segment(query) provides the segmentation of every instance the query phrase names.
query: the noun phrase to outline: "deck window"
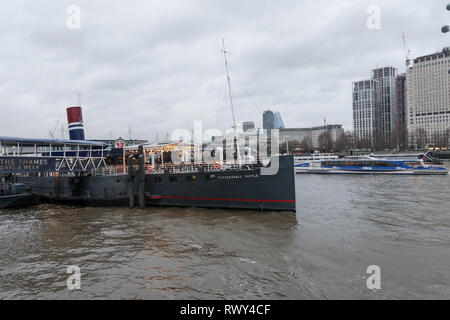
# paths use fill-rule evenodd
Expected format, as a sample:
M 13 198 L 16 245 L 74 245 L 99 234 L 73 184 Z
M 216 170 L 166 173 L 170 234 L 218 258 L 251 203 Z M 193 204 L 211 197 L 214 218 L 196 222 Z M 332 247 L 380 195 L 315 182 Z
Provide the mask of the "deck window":
M 162 183 L 162 177 L 157 176 L 159 177 L 154 177 L 154 182 L 157 183 Z
M 170 183 L 177 183 L 178 181 L 178 176 L 170 176 L 169 179 Z
M 190 175 L 186 176 L 187 183 L 188 182 L 196 183 L 195 182 L 197 181 L 197 177 L 194 175 Z
M 205 174 L 205 180 L 208 182 L 212 182 L 216 180 L 216 176 L 215 175 L 211 175 L 207 174 L 206 176 Z
M 394 167 L 398 166 L 396 164 L 391 162 L 377 161 L 326 161 L 322 162 L 322 167 Z

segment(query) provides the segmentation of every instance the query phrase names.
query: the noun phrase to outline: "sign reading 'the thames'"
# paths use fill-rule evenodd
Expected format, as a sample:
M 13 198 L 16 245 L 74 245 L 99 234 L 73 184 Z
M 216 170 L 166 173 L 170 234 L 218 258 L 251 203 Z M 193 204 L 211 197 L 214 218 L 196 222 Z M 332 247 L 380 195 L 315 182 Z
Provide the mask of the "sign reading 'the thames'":
M 54 172 L 56 167 L 56 163 L 55 159 L 50 158 L 34 157 L 0 157 L 0 174 L 11 173 L 27 173 L 50 172 Z

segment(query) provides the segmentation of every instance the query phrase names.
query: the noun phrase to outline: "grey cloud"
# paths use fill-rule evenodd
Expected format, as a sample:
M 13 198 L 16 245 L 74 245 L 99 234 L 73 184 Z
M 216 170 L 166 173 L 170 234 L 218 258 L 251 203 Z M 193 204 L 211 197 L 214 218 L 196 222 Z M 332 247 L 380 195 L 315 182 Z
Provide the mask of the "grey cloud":
M 287 126 L 296 127 L 320 125 L 326 115 L 328 123 L 341 123 L 348 129 L 352 129 L 351 82 L 369 77 L 371 68 L 389 64 L 404 71 L 404 55 L 401 33 L 406 32 L 413 55 L 421 55 L 442 49 L 449 41 L 438 29 L 450 20 L 444 8 L 446 1 L 367 0 L 313 1 L 308 0 L 262 1 L 251 0 L 241 1 L 174 0 L 164 1 L 45 1 L 19 1 L 3 4 L 0 14 L 0 85 L 2 120 L 1 135 L 44 137 L 53 129 L 58 118 L 65 120 L 65 107 L 75 103 L 75 91 L 81 90 L 87 133 L 90 138 L 126 136 L 131 123 L 134 136 L 153 140 L 157 132 L 161 138 L 176 128 L 191 128 L 194 120 L 204 120 L 206 127 L 216 127 L 220 119 L 222 129 L 231 125 L 231 117 L 224 92 L 225 79 L 221 43 L 222 38 L 226 38 L 232 68 L 244 85 L 245 90 L 234 76 L 232 84 L 239 120 L 254 120 L 261 126 L 261 115 L 253 103 L 261 110 L 271 107 L 281 112 Z M 366 8 L 374 3 L 382 9 L 382 30 L 371 31 L 366 28 Z M 82 29 L 70 31 L 66 28 L 67 6 L 77 3 L 82 11 Z M 246 90 L 250 91 L 253 101 L 249 99 Z

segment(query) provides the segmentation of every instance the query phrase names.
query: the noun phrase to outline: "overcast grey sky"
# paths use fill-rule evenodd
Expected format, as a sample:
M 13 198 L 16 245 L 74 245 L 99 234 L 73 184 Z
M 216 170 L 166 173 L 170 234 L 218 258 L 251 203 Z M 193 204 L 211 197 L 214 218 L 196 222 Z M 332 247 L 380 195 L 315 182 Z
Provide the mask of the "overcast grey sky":
M 269 108 L 281 112 L 286 127 L 303 127 L 321 125 L 325 115 L 328 123 L 343 124 L 346 129 L 352 128 L 351 82 L 370 77 L 370 68 L 391 65 L 404 72 L 404 51 L 401 35 L 404 30 L 413 57 L 435 52 L 450 44 L 450 37 L 439 32 L 443 24 L 450 23 L 450 13 L 444 10 L 448 0 L 283 0 L 279 1 L 251 0 L 75 1 L 19 1 L 3 2 L 0 8 L 0 90 L 1 126 L 0 135 L 47 138 L 59 118 L 66 122 L 65 107 L 76 104 L 75 91 L 81 91 L 87 138 L 108 138 L 111 132 L 114 138 L 128 135 L 128 126 L 132 125 L 133 136 L 153 140 L 158 132 L 160 139 L 177 128 L 192 128 L 193 120 L 203 120 L 206 127 L 228 128 L 232 123 L 228 100 L 224 99 L 225 79 L 221 42 L 225 37 L 232 71 L 232 87 L 239 121 L 254 120 L 259 127 L 262 123 L 260 112 Z M 381 8 L 381 30 L 368 30 L 366 23 L 369 15 L 366 11 L 372 4 Z M 74 3 L 81 9 L 81 29 L 70 30 L 66 25 L 68 17 L 67 8 Z

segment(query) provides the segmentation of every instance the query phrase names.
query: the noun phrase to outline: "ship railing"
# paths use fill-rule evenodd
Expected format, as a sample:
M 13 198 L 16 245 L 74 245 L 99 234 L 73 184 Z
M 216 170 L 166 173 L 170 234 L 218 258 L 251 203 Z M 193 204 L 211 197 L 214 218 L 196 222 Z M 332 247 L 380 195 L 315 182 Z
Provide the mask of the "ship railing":
M 115 166 L 108 166 L 96 172 L 97 175 L 108 176 L 117 176 L 127 174 L 127 172 L 124 172 L 123 168 L 122 168 Z
M 146 174 L 182 173 L 212 172 L 230 171 L 243 170 L 254 170 L 261 167 L 261 164 L 247 164 L 243 165 L 233 164 L 225 164 L 221 165 L 209 163 L 203 163 L 199 164 L 183 164 L 177 165 L 171 164 L 157 165 L 153 166 L 149 165 L 146 166 Z
M 247 170 L 251 171 L 262 167 L 262 164 L 247 164 L 243 165 L 235 164 L 221 164 L 221 165 L 209 163 L 191 164 L 175 164 L 167 163 L 162 165 L 158 164 L 153 166 L 149 164 L 145 164 L 145 174 L 168 174 L 187 173 L 210 172 L 221 172 L 226 171 Z M 120 166 L 107 166 L 101 170 L 97 171 L 97 175 L 105 175 L 109 176 L 128 175 L 128 166 L 124 168 Z M 137 171 L 139 168 L 136 164 L 133 168 Z

